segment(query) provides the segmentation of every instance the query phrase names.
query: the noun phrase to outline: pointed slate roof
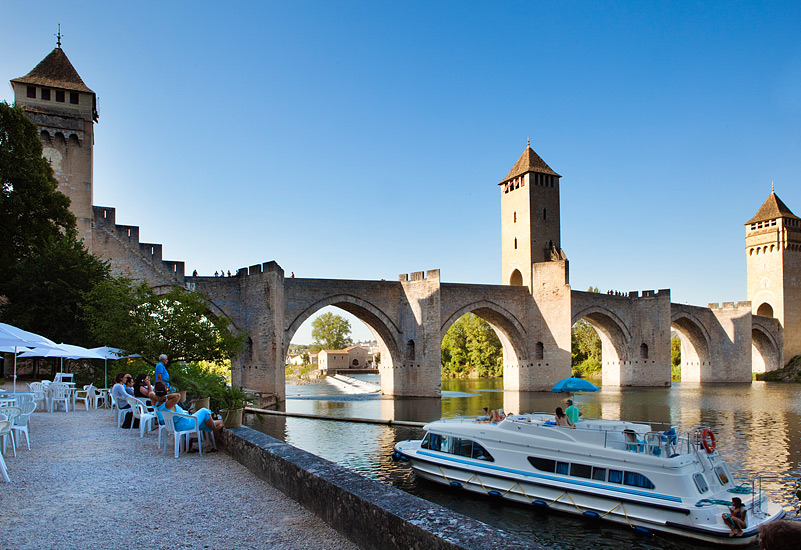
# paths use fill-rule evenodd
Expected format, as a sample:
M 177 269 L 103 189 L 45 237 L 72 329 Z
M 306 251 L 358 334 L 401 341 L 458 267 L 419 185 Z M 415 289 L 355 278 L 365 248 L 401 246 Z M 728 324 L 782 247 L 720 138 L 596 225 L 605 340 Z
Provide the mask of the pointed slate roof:
M 745 225 L 781 218 L 786 218 L 801 219 L 794 215 L 775 193 L 776 192 L 772 192 L 760 208 L 753 218 L 750 219 Z
M 519 158 L 514 166 L 506 177 L 499 185 L 528 172 L 536 172 L 561 177 L 548 166 L 529 146 Z
M 27 75 L 12 80 L 12 82 L 36 85 L 90 93 L 95 93 L 87 87 L 61 48 L 57 47 L 49 54 L 32 70 Z

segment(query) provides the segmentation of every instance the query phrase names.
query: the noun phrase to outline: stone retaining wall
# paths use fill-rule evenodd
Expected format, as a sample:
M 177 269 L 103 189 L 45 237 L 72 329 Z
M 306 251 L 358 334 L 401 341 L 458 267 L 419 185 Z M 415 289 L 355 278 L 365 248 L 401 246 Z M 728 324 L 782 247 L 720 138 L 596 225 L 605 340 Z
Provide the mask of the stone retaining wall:
M 221 438 L 222 444 L 230 455 L 260 477 L 313 512 L 330 525 L 362 548 L 387 550 L 392 549 L 446 550 L 465 549 L 543 549 L 540 545 L 466 517 L 382 483 L 364 477 L 345 468 L 250 428 L 243 427 L 224 431 Z

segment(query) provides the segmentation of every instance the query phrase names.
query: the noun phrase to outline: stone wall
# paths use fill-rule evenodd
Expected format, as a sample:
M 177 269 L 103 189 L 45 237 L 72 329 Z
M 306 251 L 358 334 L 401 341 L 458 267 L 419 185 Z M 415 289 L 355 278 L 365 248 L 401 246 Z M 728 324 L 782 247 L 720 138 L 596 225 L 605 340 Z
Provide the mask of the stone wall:
M 243 464 L 254 473 L 319 516 L 325 522 L 362 548 L 382 550 L 442 550 L 475 549 L 499 550 L 538 549 L 542 547 L 530 541 L 453 512 L 388 485 L 364 477 L 333 463 L 246 427 L 223 431 L 221 439 L 223 445 L 233 458 Z

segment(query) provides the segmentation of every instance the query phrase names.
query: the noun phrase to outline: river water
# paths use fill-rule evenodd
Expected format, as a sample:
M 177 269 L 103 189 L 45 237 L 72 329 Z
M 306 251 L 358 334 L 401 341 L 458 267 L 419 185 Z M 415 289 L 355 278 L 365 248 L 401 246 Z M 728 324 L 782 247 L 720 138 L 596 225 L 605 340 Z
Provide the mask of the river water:
M 627 528 L 541 511 L 517 504 L 500 502 L 415 478 L 407 463 L 391 462 L 390 455 L 396 441 L 421 438 L 423 431 L 414 428 L 267 416 L 248 418 L 248 425 L 295 446 L 450 509 L 555 549 L 698 549 L 710 547 L 676 538 L 640 535 Z M 687 429 L 700 424 L 709 425 L 717 436 L 717 446 L 735 477 L 745 479 L 756 474 L 784 477 L 801 475 L 801 385 L 760 382 L 740 385 L 675 384 L 670 388 L 632 388 L 602 387 L 600 392 L 573 396 L 584 417 L 664 422 Z M 287 385 L 286 411 L 342 417 L 429 421 L 443 417 L 479 415 L 483 406 L 508 412 L 551 412 L 558 406 L 564 407 L 565 395 L 540 392 L 504 392 L 502 379 L 443 380 L 441 399 L 394 399 L 374 394 L 362 395 L 342 394 L 329 384 Z M 785 505 L 790 519 L 800 519 L 796 482 L 784 479 L 766 482 L 763 486 L 772 500 Z M 363 375 L 357 377 L 378 383 L 378 376 Z

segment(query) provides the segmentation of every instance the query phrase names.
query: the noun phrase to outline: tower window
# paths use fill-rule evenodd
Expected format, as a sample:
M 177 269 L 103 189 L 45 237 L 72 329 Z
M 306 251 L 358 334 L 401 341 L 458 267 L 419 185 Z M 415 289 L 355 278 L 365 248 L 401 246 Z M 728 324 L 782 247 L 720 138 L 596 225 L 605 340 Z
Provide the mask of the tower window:
M 36 98 L 36 87 L 34 86 L 27 86 L 27 97 L 30 98 Z
M 75 105 L 79 104 L 79 93 L 75 92 L 70 92 L 70 103 Z
M 50 89 L 45 88 L 41 88 L 41 99 L 44 100 L 50 100 Z
M 65 102 L 65 92 L 62 90 L 56 90 L 55 95 L 55 100 L 58 102 Z
M 544 346 L 542 342 L 537 342 L 535 345 L 535 360 L 543 360 L 544 358 Z
M 643 343 L 640 348 L 640 355 L 641 359 L 648 359 L 648 348 L 647 344 Z
M 543 220 L 547 220 L 547 209 L 543 209 Z
M 514 240 L 514 249 L 517 249 L 518 248 L 517 239 L 516 237 Z
M 517 216 L 515 211 L 513 214 L 513 223 L 516 223 L 517 220 Z

